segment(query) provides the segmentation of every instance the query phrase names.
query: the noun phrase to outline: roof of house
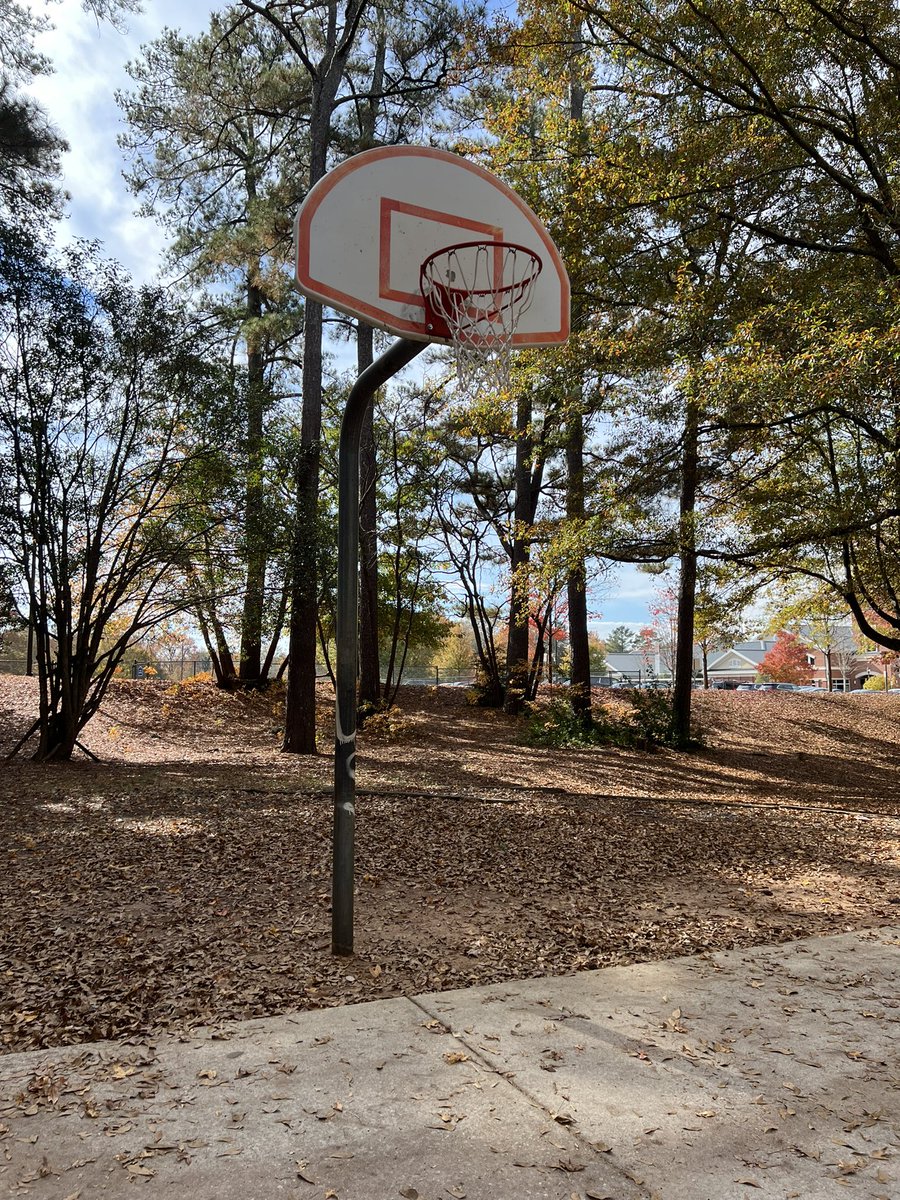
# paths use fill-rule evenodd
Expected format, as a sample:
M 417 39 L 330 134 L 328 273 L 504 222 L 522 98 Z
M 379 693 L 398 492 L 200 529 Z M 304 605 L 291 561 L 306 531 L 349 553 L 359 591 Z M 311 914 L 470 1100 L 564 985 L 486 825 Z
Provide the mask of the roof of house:
M 605 658 L 611 674 L 620 674 L 634 675 L 647 672 L 647 666 L 643 656 L 639 653 L 606 653 Z
M 767 653 L 775 644 L 774 640 L 753 640 L 735 644 L 725 649 L 715 652 L 709 656 L 708 665 L 709 669 L 756 669 L 760 664 Z

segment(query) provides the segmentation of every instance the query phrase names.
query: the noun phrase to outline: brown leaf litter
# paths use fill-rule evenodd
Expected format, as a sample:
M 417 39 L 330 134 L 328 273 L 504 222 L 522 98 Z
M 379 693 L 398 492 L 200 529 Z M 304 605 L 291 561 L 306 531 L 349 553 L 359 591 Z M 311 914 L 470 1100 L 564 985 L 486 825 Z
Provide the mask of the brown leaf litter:
M 304 758 L 280 754 L 281 696 L 227 695 L 206 684 L 175 692 L 146 681 L 116 684 L 83 740 L 104 762 L 41 766 L 16 758 L 0 775 L 3 869 L 0 879 L 0 1043 L 5 1052 L 105 1038 L 119 1038 L 307 1008 L 773 942 L 895 921 L 900 913 L 898 874 L 900 698 L 718 693 L 695 697 L 707 748 L 697 753 L 530 749 L 519 743 L 519 725 L 501 713 L 469 708 L 459 689 L 405 688 L 395 742 L 363 733 L 360 744 L 355 957 L 330 956 L 331 755 Z M 0 676 L 0 745 L 12 746 L 34 711 L 33 680 Z M 331 744 L 329 693 L 321 690 L 322 747 Z M 53 1086 L 41 1084 L 31 1102 L 49 1104 Z

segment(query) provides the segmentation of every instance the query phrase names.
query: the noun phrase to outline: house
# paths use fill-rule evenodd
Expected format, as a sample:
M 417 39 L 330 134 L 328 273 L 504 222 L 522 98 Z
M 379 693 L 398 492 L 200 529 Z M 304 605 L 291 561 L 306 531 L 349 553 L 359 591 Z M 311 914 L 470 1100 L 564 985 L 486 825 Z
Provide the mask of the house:
M 760 639 L 737 643 L 727 648 L 710 651 L 707 658 L 707 673 L 711 684 L 720 683 L 730 683 L 736 685 L 742 683 L 752 683 L 757 680 L 764 657 L 775 644 L 774 639 Z
M 762 661 L 775 644 L 775 639 L 757 639 L 734 644 L 726 649 L 711 651 L 708 656 L 707 667 L 710 683 L 751 683 L 756 681 L 761 669 Z M 861 651 L 849 626 L 837 630 L 834 643 L 830 650 L 832 686 L 834 690 L 857 690 L 874 674 L 881 670 L 873 662 L 878 653 Z M 828 666 L 825 652 L 807 644 L 807 659 L 811 672 L 810 683 L 825 690 L 828 686 Z
M 761 674 L 763 660 L 776 643 L 774 638 L 752 639 L 709 651 L 707 658 L 707 673 L 711 686 L 757 682 Z M 836 690 L 859 690 L 872 675 L 880 673 L 881 669 L 877 662 L 878 653 L 860 650 L 853 629 L 848 625 L 837 630 L 830 652 L 832 688 Z M 620 682 L 638 684 L 650 681 L 671 682 L 671 653 L 664 653 L 665 648 L 658 644 L 645 650 L 628 653 L 607 653 L 608 674 L 593 677 L 593 684 L 607 686 Z M 829 673 L 825 653 L 806 643 L 807 661 L 810 668 L 810 684 L 827 690 Z M 701 647 L 694 645 L 694 679 L 703 679 L 703 660 Z

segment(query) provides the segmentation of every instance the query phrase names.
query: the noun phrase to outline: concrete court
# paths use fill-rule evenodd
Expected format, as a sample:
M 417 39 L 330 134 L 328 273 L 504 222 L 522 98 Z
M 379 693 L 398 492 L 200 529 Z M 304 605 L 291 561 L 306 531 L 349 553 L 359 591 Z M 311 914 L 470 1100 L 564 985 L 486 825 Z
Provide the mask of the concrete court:
M 344 1200 L 733 1200 L 857 1198 L 895 1200 L 900 1196 L 900 926 L 767 947 L 322 1010 L 235 1024 L 185 1039 L 101 1043 L 0 1057 L 0 1197 L 70 1200 L 144 1196 L 196 1200 L 274 1200 L 279 1197 Z

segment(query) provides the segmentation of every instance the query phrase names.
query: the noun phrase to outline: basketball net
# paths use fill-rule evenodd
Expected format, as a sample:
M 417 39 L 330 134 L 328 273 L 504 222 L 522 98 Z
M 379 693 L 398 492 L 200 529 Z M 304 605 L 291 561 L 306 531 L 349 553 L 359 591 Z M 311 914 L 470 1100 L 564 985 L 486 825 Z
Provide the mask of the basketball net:
M 454 351 L 458 384 L 461 391 L 473 398 L 484 390 L 508 392 L 510 385 L 510 365 L 514 334 L 521 318 L 532 302 L 535 282 L 542 269 L 541 259 L 536 253 L 517 244 L 489 241 L 464 243 L 447 247 L 428 257 L 421 266 L 420 284 L 425 306 L 428 329 L 436 338 L 445 339 Z

